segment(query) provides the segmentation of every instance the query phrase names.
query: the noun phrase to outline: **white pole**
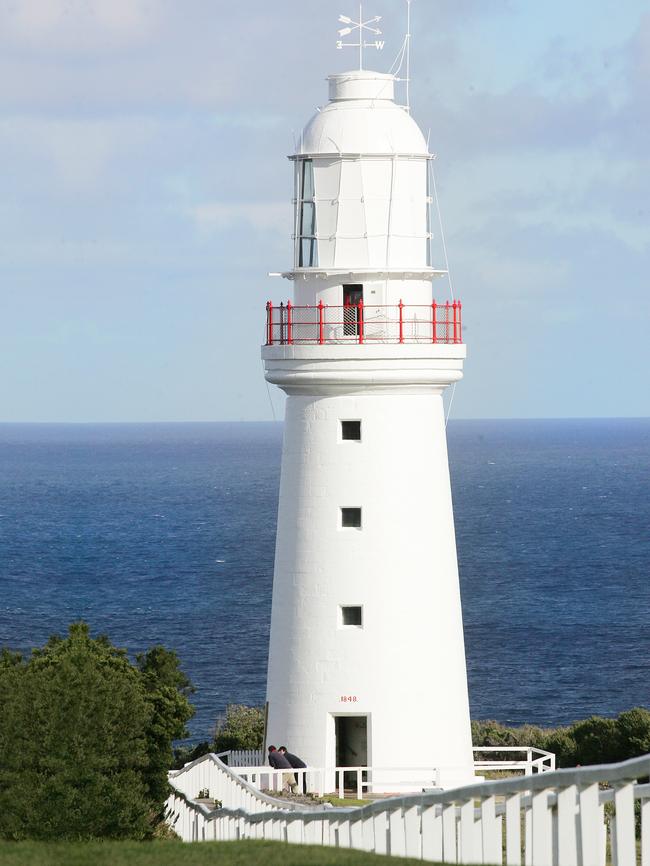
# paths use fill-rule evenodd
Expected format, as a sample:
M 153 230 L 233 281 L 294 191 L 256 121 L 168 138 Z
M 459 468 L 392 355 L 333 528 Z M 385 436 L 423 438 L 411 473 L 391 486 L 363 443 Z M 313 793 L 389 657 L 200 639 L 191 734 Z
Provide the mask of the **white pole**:
M 410 112 L 410 61 L 411 35 L 411 0 L 407 0 L 407 55 L 406 62 L 407 66 L 406 71 L 406 96 L 407 108 Z
M 362 70 L 363 68 L 363 46 L 364 34 L 363 19 L 362 4 L 362 0 L 360 0 L 359 5 L 359 69 Z

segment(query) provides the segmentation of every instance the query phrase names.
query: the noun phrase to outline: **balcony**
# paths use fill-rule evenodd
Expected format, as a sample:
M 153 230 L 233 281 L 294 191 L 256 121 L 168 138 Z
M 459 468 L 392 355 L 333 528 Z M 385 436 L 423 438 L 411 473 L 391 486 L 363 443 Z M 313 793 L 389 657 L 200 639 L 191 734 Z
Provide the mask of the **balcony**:
M 320 303 L 314 306 L 295 306 L 290 302 L 276 306 L 267 302 L 266 346 L 286 345 L 361 344 L 462 344 L 462 304 L 458 301 L 420 305 L 407 305 L 400 302 L 396 305 L 372 305 L 363 303 L 341 306 L 331 306 Z

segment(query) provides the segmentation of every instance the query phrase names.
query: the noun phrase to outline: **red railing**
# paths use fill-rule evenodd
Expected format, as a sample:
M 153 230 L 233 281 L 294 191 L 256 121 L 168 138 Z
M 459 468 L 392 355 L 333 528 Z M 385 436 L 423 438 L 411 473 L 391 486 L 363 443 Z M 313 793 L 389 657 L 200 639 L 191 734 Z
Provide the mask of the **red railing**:
M 457 344 L 462 343 L 462 306 L 459 301 L 418 305 L 404 305 L 401 300 L 397 305 L 379 305 L 359 304 L 340 306 L 325 305 L 321 302 L 315 306 L 295 306 L 290 302 L 275 307 L 271 302 L 267 303 L 266 345 L 350 343 L 426 343 Z

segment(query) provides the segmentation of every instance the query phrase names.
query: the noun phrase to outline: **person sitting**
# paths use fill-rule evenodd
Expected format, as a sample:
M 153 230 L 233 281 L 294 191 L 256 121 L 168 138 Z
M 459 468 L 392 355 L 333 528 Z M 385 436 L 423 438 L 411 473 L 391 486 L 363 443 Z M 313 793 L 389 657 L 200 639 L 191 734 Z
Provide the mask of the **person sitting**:
M 291 765 L 285 755 L 280 752 L 273 744 L 268 747 L 268 759 L 271 767 L 277 770 L 292 769 Z M 296 782 L 295 775 L 291 772 L 282 772 L 283 791 L 293 792 Z

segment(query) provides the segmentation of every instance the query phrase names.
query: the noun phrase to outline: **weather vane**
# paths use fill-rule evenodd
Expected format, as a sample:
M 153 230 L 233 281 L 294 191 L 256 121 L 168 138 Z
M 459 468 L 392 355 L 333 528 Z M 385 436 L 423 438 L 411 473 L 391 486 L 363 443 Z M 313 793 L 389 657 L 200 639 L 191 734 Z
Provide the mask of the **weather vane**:
M 385 43 L 383 40 L 365 41 L 365 31 L 379 37 L 382 35 L 382 30 L 372 26 L 380 21 L 382 16 L 376 16 L 364 21 L 363 16 L 363 3 L 359 2 L 359 21 L 354 21 L 349 17 L 341 14 L 338 19 L 340 23 L 348 25 L 338 31 L 337 49 L 341 50 L 345 47 L 353 47 L 359 49 L 359 69 L 363 70 L 363 54 L 364 48 L 374 48 L 379 51 L 383 50 Z M 343 38 L 355 32 L 358 31 L 359 42 L 355 43 L 349 42 L 344 42 Z

